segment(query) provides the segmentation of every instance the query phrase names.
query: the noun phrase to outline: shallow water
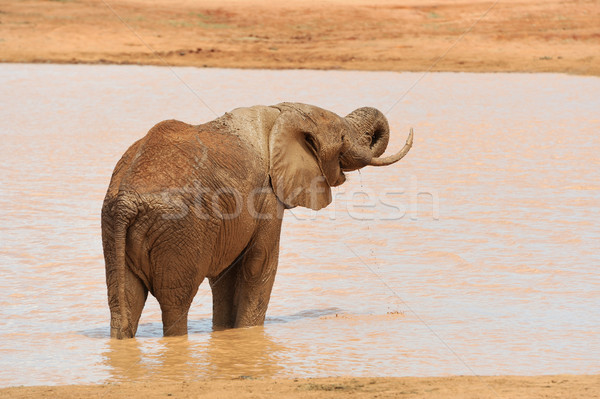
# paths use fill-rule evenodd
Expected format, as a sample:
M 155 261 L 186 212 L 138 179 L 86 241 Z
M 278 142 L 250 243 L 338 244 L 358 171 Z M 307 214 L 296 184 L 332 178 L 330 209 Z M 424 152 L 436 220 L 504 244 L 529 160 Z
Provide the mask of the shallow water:
M 79 383 L 153 379 L 180 381 L 208 377 L 409 376 L 578 373 L 600 373 L 600 246 L 600 98 L 599 78 L 543 74 L 429 74 L 391 108 L 422 74 L 373 72 L 263 71 L 117 66 L 0 64 L 0 162 L 0 386 Z M 387 113 L 393 132 L 390 147 L 400 148 L 411 125 L 415 130 L 415 147 L 398 165 L 352 173 L 348 182 L 336 190 L 336 202 L 319 213 L 295 208 L 284 219 L 279 270 L 265 327 L 211 332 L 211 294 L 204 282 L 190 310 L 190 335 L 186 338 L 162 338 L 159 307 L 151 296 L 146 306 L 136 340 L 110 341 L 99 222 L 100 208 L 113 166 L 128 146 L 159 120 L 174 118 L 197 124 L 215 118 L 202 100 L 218 115 L 235 107 L 293 101 L 316 104 L 343 115 L 360 106 L 372 105 Z

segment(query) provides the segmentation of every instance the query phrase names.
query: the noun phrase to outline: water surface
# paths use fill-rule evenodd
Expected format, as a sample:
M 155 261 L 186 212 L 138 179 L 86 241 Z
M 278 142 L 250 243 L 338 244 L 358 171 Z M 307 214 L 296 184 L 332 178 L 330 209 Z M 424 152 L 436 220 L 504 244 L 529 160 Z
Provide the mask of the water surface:
M 209 377 L 411 376 L 578 373 L 600 372 L 600 280 L 599 276 L 600 208 L 600 78 L 545 74 L 429 74 L 401 99 L 421 74 L 375 72 L 265 71 L 117 66 L 1 64 L 0 69 L 0 229 L 0 386 L 81 383 L 153 379 L 177 381 Z M 393 167 L 364 169 L 351 174 L 348 182 L 335 191 L 336 201 L 322 212 L 294 209 L 284 219 L 279 270 L 265 327 L 217 332 L 211 330 L 211 301 L 207 283 L 203 284 L 190 310 L 190 335 L 186 338 L 163 338 L 158 305 L 152 297 L 147 303 L 136 340 L 110 341 L 99 221 L 100 207 L 114 165 L 127 147 L 156 123 L 170 117 L 197 124 L 238 107 L 294 100 L 318 105 L 343 115 L 366 104 L 386 111 L 392 129 L 391 148 L 402 147 L 410 126 L 415 128 L 415 147 L 405 159 Z

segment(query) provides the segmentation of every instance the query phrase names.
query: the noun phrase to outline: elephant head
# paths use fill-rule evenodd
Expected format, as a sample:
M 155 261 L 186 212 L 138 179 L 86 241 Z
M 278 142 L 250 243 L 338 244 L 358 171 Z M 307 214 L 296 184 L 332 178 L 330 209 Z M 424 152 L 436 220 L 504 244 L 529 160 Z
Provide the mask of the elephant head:
M 287 207 L 301 206 L 317 210 L 327 206 L 332 200 L 330 187 L 338 186 L 345 181 L 344 172 L 356 170 L 366 166 L 384 166 L 393 164 L 403 158 L 411 148 L 413 141 L 412 128 L 405 145 L 399 152 L 390 157 L 380 158 L 387 146 L 389 139 L 389 127 L 386 117 L 376 108 L 359 108 L 343 118 L 329 111 L 309 105 L 294 103 L 283 103 L 274 107 L 281 111 L 271 130 L 269 140 L 271 184 L 279 200 Z

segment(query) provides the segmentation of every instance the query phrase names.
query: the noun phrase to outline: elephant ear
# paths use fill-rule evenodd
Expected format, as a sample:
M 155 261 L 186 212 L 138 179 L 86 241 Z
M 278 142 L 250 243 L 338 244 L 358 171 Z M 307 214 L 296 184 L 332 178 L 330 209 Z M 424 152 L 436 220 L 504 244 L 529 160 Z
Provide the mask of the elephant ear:
M 305 113 L 295 109 L 285 107 L 272 127 L 269 140 L 271 184 L 278 199 L 288 207 L 300 206 L 318 210 L 328 205 L 332 200 L 331 191 L 329 182 L 335 182 L 339 173 L 339 161 L 336 156 L 328 161 L 323 160 L 324 155 L 331 152 L 332 143 L 325 143 L 321 134 L 315 134 L 317 127 L 313 119 Z

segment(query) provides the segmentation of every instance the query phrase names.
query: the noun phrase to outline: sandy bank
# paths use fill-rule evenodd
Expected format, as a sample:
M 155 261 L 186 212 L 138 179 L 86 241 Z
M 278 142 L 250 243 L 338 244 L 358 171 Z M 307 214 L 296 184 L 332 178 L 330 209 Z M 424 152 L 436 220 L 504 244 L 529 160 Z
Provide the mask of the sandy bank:
M 27 0 L 0 2 L 0 62 L 114 63 L 247 68 L 293 68 L 416 71 L 486 71 L 561 72 L 600 76 L 600 33 L 598 29 L 599 1 L 507 0 L 498 2 L 479 0 L 464 1 L 444 0 L 431 1 L 349 0 L 271 2 L 266 0 L 211 0 L 200 2 L 189 0 L 157 0 L 150 2 L 139 0 Z
M 49 387 L 28 387 L 8 388 L 0 390 L 0 398 L 58 397 L 63 398 L 76 398 L 98 396 L 108 399 L 125 397 L 134 398 L 156 398 L 161 397 L 192 398 L 208 398 L 212 397 L 227 398 L 274 397 L 298 398 L 302 397 L 337 398 L 355 397 L 402 398 L 551 398 L 600 398 L 600 375 L 557 375 L 553 376 L 521 377 L 453 377 L 431 378 L 340 378 L 281 380 L 228 380 L 161 383 L 137 383 L 94 385 L 80 385 Z
M 230 398 L 271 397 L 302 398 L 306 397 L 333 398 L 359 397 L 396 398 L 476 398 L 480 399 L 489 398 L 596 398 L 600 397 L 600 375 L 557 375 L 552 376 L 517 377 L 452 377 L 430 378 L 338 378 L 283 380 L 227 380 L 160 383 L 136 383 L 93 385 L 20 387 L 0 389 L 0 398 L 58 397 L 63 398 L 100 397 L 108 399 L 125 397 L 134 398 L 156 398 L 161 397 L 192 398 Z

